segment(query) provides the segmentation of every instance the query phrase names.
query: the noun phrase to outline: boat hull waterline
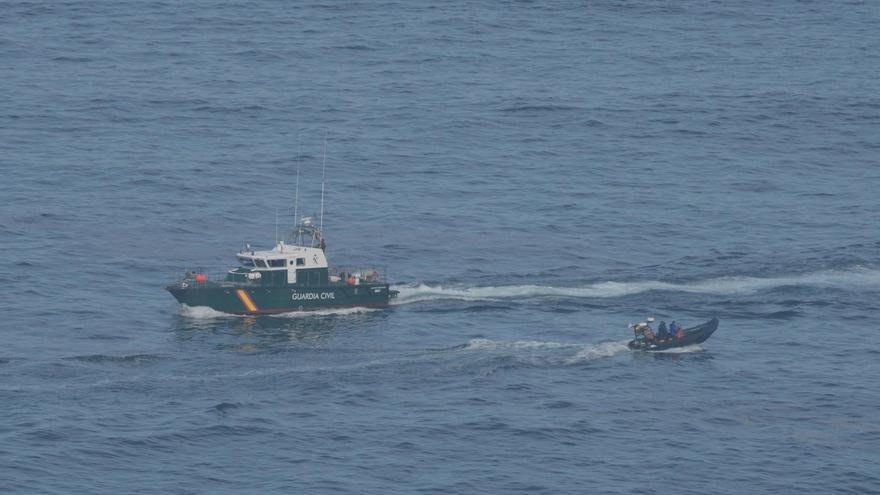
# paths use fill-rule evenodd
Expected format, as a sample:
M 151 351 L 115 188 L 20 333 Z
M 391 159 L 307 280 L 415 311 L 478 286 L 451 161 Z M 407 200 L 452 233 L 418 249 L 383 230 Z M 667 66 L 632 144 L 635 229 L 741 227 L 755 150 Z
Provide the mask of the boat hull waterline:
M 218 284 L 202 284 L 184 287 L 177 284 L 166 288 L 179 303 L 192 307 L 204 306 L 225 313 L 240 315 L 267 315 L 284 313 L 360 307 L 373 308 L 385 308 L 396 291 L 392 291 L 387 284 L 363 284 L 355 286 L 333 286 L 302 288 L 225 286 Z

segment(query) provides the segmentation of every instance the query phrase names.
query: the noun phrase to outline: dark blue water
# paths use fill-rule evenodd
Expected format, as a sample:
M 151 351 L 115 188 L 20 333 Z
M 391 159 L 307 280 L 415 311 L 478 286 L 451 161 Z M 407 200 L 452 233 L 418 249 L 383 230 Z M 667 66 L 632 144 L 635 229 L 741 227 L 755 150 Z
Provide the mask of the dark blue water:
M 429 2 L 5 2 L 0 13 L 0 450 L 0 491 L 16 493 L 864 493 L 880 491 L 880 340 L 876 321 L 880 307 L 880 3 L 664 1 L 633 2 L 490 2 L 451 6 Z M 301 211 L 318 212 L 324 131 L 327 135 L 326 232 L 331 263 L 385 265 L 401 296 L 391 310 L 257 318 L 224 317 L 178 306 L 161 287 L 190 266 L 223 269 L 245 242 L 271 247 L 277 209 L 284 229 L 291 225 L 297 156 L 302 173 Z M 676 354 L 644 355 L 626 351 L 627 323 L 649 316 L 693 324 L 718 316 L 721 329 L 703 346 Z

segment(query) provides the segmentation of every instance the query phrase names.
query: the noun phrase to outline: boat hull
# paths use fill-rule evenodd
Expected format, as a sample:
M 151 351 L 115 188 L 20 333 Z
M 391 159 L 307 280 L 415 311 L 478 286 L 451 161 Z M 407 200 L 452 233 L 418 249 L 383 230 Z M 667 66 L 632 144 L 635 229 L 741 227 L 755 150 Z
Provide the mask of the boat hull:
M 646 345 L 641 341 L 634 339 L 628 343 L 628 347 L 633 350 L 641 350 L 653 352 L 699 344 L 707 340 L 717 329 L 719 322 L 718 318 L 713 319 L 701 325 L 684 330 L 685 335 L 681 338 L 671 338 L 661 342 L 657 341 Z
M 205 284 L 194 286 L 178 285 L 165 287 L 179 303 L 193 307 L 202 306 L 226 313 L 240 315 L 264 315 L 303 311 L 311 311 L 341 308 L 364 307 L 378 308 L 387 307 L 395 292 L 390 289 L 389 284 L 363 284 L 351 286 L 340 285 L 303 287 L 272 287 Z

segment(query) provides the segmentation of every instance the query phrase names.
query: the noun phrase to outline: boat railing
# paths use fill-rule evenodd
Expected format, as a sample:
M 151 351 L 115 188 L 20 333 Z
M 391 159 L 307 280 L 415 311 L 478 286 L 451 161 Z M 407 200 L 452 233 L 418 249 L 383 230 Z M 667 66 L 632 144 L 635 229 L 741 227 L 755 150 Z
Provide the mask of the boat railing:
M 177 269 L 168 277 L 173 285 L 187 284 L 185 287 L 196 287 L 214 285 L 249 285 L 260 286 L 264 283 L 259 279 L 250 279 L 237 276 L 235 282 L 227 282 L 228 269 L 216 268 L 206 269 L 201 267 Z M 329 268 L 330 282 L 345 285 L 358 285 L 368 283 L 387 283 L 387 266 L 380 269 L 373 267 L 335 266 Z
M 169 277 L 173 282 L 173 284 L 185 284 L 190 287 L 195 287 L 228 283 L 226 279 L 228 271 L 221 268 L 216 268 L 206 269 L 202 267 L 196 267 L 194 268 L 186 268 L 175 270 L 174 274 Z
M 384 267 L 380 270 L 374 267 L 340 266 L 334 266 L 329 269 L 330 281 L 332 283 L 348 284 L 350 285 L 366 283 L 387 283 L 387 267 Z

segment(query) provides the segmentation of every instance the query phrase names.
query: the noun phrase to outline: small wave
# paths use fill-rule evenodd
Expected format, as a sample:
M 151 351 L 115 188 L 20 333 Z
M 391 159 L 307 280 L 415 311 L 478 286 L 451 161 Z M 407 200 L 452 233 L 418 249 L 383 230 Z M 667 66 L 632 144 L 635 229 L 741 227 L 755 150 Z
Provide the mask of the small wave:
M 233 55 L 239 57 L 250 60 L 261 61 L 267 61 L 282 60 L 283 56 L 282 55 L 265 50 L 245 50 L 233 53 Z
M 346 50 L 365 51 L 372 51 L 376 49 L 368 45 L 362 44 L 354 44 L 350 45 L 340 45 L 333 48 Z
M 458 314 L 465 313 L 476 313 L 492 311 L 501 311 L 510 309 L 510 304 L 504 304 L 494 303 L 486 304 L 477 303 L 463 307 L 433 306 L 426 306 L 422 311 L 426 313 L 437 314 L 445 314 L 454 313 Z
M 149 354 L 144 354 L 117 356 L 104 355 L 97 354 L 95 355 L 75 356 L 67 359 L 91 363 L 102 364 L 116 364 L 135 365 L 148 364 L 169 358 L 164 356 Z
M 210 410 L 221 415 L 225 415 L 232 411 L 241 407 L 240 403 L 221 402 L 212 407 Z
M 236 106 L 228 107 L 208 105 L 202 105 L 194 109 L 195 111 L 200 112 L 216 113 L 235 114 L 242 112 L 261 112 L 269 109 L 260 105 L 254 105 Z
M 651 291 L 683 292 L 722 295 L 746 294 L 786 286 L 826 287 L 844 289 L 880 286 L 880 270 L 859 268 L 850 270 L 829 270 L 797 275 L 767 278 L 744 276 L 722 277 L 687 283 L 674 283 L 658 281 L 641 281 L 625 282 L 605 281 L 582 287 L 561 287 L 530 285 L 448 288 L 423 284 L 395 286 L 399 294 L 394 304 L 403 304 L 434 300 L 495 301 L 507 299 L 519 299 L 539 297 L 600 298 L 621 297 Z
M 795 318 L 800 316 L 800 312 L 793 310 L 784 310 L 770 313 L 763 316 L 764 319 L 773 319 L 786 320 Z
M 86 63 L 94 61 L 93 59 L 86 57 L 59 56 L 57 57 L 53 57 L 51 61 L 60 62 Z
M 543 112 L 566 111 L 582 110 L 582 108 L 576 106 L 560 105 L 555 105 L 550 104 L 546 105 L 524 105 L 507 107 L 502 109 L 502 112 L 508 113 L 527 112 Z

